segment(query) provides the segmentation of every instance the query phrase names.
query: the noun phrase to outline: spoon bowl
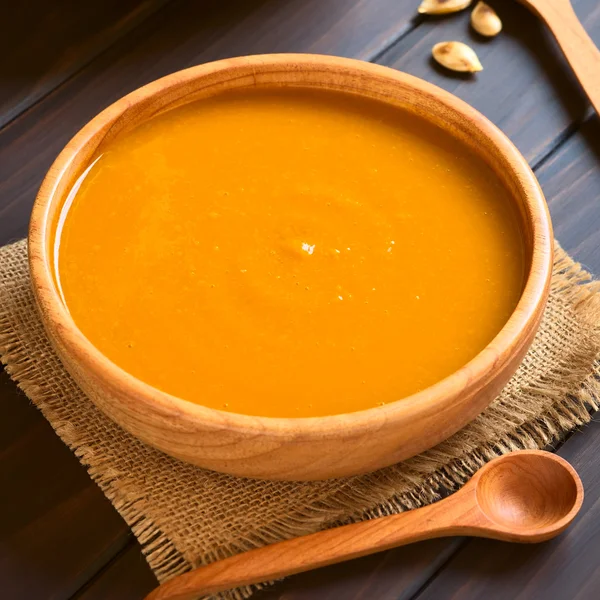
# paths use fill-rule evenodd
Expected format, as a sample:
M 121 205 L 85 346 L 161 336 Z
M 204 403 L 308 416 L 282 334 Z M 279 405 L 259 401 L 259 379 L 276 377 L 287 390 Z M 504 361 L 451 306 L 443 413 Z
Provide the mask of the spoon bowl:
M 529 451 L 510 454 L 491 462 L 479 472 L 476 483 L 476 497 L 479 508 L 489 521 L 503 530 L 508 529 L 524 538 L 518 541 L 530 541 L 535 542 L 550 538 L 566 528 L 580 508 L 584 496 L 580 480 L 572 466 L 557 456 L 544 452 Z
M 580 509 L 583 501 L 583 486 L 575 469 L 565 460 L 546 451 L 524 450 L 496 458 L 479 470 L 461 490 L 443 500 L 416 510 L 340 527 L 270 545 L 201 567 L 170 580 L 152 592 L 145 600 L 191 600 L 233 588 L 274 579 L 427 539 L 457 535 L 469 535 L 525 543 L 542 542 L 558 535 L 571 523 Z

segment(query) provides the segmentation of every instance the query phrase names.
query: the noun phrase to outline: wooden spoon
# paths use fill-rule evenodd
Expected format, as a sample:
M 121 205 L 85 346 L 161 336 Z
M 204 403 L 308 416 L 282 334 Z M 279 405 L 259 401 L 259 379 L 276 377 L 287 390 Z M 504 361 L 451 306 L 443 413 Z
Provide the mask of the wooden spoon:
M 600 116 L 600 51 L 591 39 L 578 19 L 569 0 L 518 0 L 524 5 L 529 8 L 543 20 L 553 34 L 567 59 L 580 83 L 590 100 L 596 112 Z
M 515 452 L 493 460 L 478 471 L 461 490 L 441 501 L 418 509 L 391 516 L 344 526 L 270 545 L 201 567 L 166 582 L 147 596 L 145 600 L 195 600 L 199 597 L 241 586 L 274 579 L 427 539 L 446 536 L 465 535 L 528 543 L 545 541 L 559 534 L 570 524 L 582 505 L 583 487 L 578 474 L 567 461 L 551 453 L 531 450 Z

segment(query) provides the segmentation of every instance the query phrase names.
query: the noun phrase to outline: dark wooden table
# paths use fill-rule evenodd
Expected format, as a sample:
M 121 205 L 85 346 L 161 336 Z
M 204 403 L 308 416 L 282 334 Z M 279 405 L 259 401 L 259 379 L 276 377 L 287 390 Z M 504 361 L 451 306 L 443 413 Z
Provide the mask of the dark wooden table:
M 47 168 L 69 138 L 91 117 L 125 93 L 167 73 L 199 63 L 234 55 L 273 52 L 316 52 L 360 58 L 418 75 L 451 91 L 478 108 L 508 134 L 533 166 L 548 199 L 557 235 L 563 246 L 594 273 L 600 273 L 600 119 L 591 109 L 552 39 L 532 15 L 512 0 L 491 0 L 504 20 L 505 33 L 487 42 L 468 32 L 466 12 L 441 20 L 416 17 L 417 0 L 102 0 L 87 2 L 31 0 L 4 4 L 0 28 L 0 245 L 24 237 L 34 196 Z M 101 600 L 141 599 L 156 583 L 129 529 L 41 416 L 4 373 L 0 371 L 0 598 L 7 600 Z M 496 600 L 597 600 L 600 593 L 600 422 L 595 422 L 570 437 L 557 451 L 579 469 L 587 491 L 582 514 L 563 537 L 540 546 L 518 546 L 488 541 L 459 539 L 432 541 L 293 577 L 256 596 L 257 600 L 343 599 Z M 429 60 L 432 44 L 447 39 L 466 40 L 475 47 L 486 69 L 474 78 L 444 73 Z M 574 0 L 575 9 L 595 42 L 600 43 L 600 3 L 596 0 Z

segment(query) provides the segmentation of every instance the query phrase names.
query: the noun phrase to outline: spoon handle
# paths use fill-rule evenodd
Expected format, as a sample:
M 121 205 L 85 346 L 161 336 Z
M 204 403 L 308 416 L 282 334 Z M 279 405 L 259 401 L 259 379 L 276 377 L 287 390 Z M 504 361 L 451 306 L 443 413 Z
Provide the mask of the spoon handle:
M 530 6 L 546 24 L 553 34 L 567 59 L 580 83 L 590 100 L 597 114 L 600 115 L 600 51 L 589 36 L 577 16 L 569 0 L 548 0 L 540 1 L 522 0 L 524 4 Z
M 195 600 L 200 597 L 233 588 L 275 579 L 427 539 L 465 533 L 464 528 L 456 524 L 462 515 L 462 506 L 468 504 L 463 496 L 461 503 L 456 501 L 464 493 L 458 493 L 437 503 L 399 514 L 339 527 L 270 545 L 203 566 L 175 578 L 163 584 L 148 595 L 145 600 Z

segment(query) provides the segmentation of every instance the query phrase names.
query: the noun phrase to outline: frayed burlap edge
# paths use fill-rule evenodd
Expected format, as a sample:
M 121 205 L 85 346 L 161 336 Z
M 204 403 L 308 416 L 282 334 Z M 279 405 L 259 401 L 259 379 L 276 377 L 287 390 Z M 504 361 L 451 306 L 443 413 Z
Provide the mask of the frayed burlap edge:
M 334 493 L 308 507 L 298 507 L 297 511 L 255 533 L 252 539 L 236 540 L 227 548 L 202 556 L 186 557 L 145 512 L 146 499 L 136 490 L 124 484 L 106 461 L 89 447 L 53 402 L 54 394 L 43 391 L 34 381 L 35 362 L 28 356 L 20 353 L 21 343 L 9 311 L 0 305 L 0 358 L 7 371 L 53 426 L 59 436 L 87 468 L 91 476 L 126 521 L 140 542 L 147 560 L 160 581 L 164 581 L 201 563 L 207 563 L 244 550 L 283 539 L 305 534 L 330 525 L 394 513 L 436 501 L 442 489 L 453 491 L 458 488 L 482 465 L 495 456 L 521 448 L 542 448 L 553 444 L 567 432 L 591 421 L 590 411 L 597 410 L 600 391 L 598 352 L 600 345 L 600 283 L 591 281 L 591 276 L 558 247 L 556 251 L 552 291 L 576 308 L 579 318 L 589 324 L 589 361 L 555 365 L 552 377 L 534 382 L 527 391 L 549 400 L 548 407 L 530 420 L 519 422 L 520 413 L 508 405 L 497 402 L 465 429 L 435 448 L 405 462 L 372 474 L 338 481 L 339 487 Z M 220 597 L 238 600 L 246 598 L 263 585 L 231 590 Z M 477 443 L 478 431 L 496 431 L 492 441 Z
M 104 494 L 130 527 L 142 547 L 145 557 L 160 582 L 191 569 L 191 565 L 176 548 L 151 518 L 144 513 L 144 497 L 120 482 L 117 474 L 113 472 L 110 465 L 82 440 L 67 418 L 51 403 L 55 396 L 51 391 L 44 392 L 35 381 L 35 361 L 29 356 L 20 352 L 22 345 L 10 312 L 0 304 L 0 361 L 11 378 L 41 412 L 60 438 L 77 457 L 86 468 L 93 481 L 100 487 Z M 9 246 L 25 245 L 23 241 L 19 241 Z

